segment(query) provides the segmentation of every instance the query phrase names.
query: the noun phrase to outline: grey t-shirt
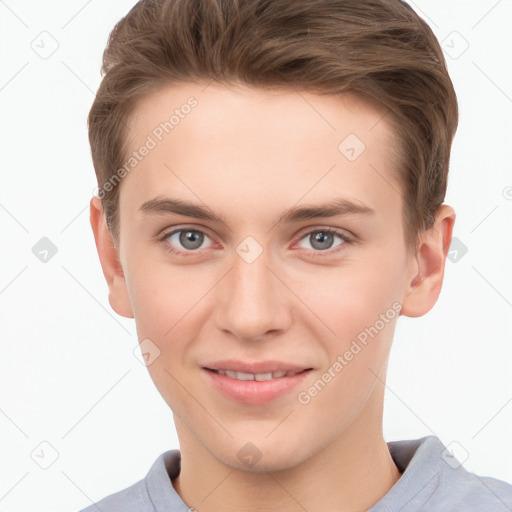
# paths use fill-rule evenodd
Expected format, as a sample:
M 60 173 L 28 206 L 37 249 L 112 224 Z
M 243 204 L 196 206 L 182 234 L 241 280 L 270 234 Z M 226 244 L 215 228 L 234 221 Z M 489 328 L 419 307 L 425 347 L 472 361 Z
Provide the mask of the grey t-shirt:
M 512 512 L 512 485 L 490 477 L 483 477 L 467 471 L 435 436 L 428 436 L 420 439 L 388 442 L 388 447 L 393 460 L 403 475 L 380 501 L 367 511 L 369 512 Z M 79 512 L 189 512 L 190 510 L 173 488 L 171 480 L 180 473 L 180 450 L 170 450 L 160 455 L 154 463 L 145 478 L 125 489 L 104 498 Z

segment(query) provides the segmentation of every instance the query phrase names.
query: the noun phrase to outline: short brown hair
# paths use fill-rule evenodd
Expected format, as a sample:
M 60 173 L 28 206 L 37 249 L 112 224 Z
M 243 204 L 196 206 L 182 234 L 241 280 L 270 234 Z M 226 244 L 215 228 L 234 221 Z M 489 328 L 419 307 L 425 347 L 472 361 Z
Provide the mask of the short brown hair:
M 419 232 L 432 226 L 437 211 L 445 199 L 451 146 L 458 122 L 457 99 L 440 45 L 429 26 L 403 0 L 141 0 L 116 25 L 110 35 L 103 57 L 103 78 L 88 117 L 89 139 L 99 188 L 108 181 L 125 162 L 127 121 L 138 99 L 158 90 L 182 82 L 215 81 L 219 83 L 239 83 L 262 88 L 298 88 L 324 94 L 351 92 L 365 95 L 385 106 L 396 140 L 400 163 L 397 170 L 402 185 L 404 233 L 408 247 L 416 249 Z M 114 240 L 119 237 L 119 187 L 112 186 L 101 195 L 107 221 Z

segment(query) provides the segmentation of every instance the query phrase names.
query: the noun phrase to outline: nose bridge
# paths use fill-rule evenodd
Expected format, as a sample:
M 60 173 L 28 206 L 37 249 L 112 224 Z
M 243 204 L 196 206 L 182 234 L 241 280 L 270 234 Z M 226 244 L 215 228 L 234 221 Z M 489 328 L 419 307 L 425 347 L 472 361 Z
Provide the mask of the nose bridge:
M 236 249 L 236 253 L 233 257 L 233 265 L 227 279 L 219 290 L 220 295 L 216 302 L 219 306 L 217 318 L 219 328 L 230 331 L 238 338 L 250 340 L 260 338 L 270 331 L 285 330 L 288 319 L 286 298 L 279 288 L 283 286 L 273 274 L 269 253 L 253 239 L 243 241 Z

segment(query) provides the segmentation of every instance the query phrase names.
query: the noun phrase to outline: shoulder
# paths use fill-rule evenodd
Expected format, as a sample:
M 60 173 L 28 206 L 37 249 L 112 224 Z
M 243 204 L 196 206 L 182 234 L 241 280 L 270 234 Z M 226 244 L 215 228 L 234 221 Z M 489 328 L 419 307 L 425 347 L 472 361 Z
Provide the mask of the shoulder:
M 153 512 L 154 510 L 148 495 L 145 479 L 143 479 L 129 487 L 105 497 L 99 501 L 78 512 L 98 512 L 99 509 L 103 512 L 120 512 L 124 511 L 139 512 Z
M 478 510 L 482 512 L 512 512 L 512 485 L 500 480 L 491 477 L 478 475 L 466 470 L 461 466 L 456 469 L 450 468 L 440 471 L 437 488 L 428 505 L 437 506 L 443 506 L 443 510 L 457 512 L 468 510 Z
M 129 487 L 105 497 L 78 512 L 154 512 L 161 509 L 170 512 L 189 510 L 172 487 L 172 479 L 180 473 L 180 450 L 170 450 L 160 455 L 153 464 L 146 476 Z
M 433 491 L 426 503 L 428 510 L 442 510 L 446 512 L 458 512 L 478 510 L 480 512 L 512 512 L 512 485 L 492 477 L 479 475 L 469 471 L 462 465 L 468 454 L 462 451 L 460 460 L 450 451 L 451 444 L 445 446 L 438 438 L 428 437 L 422 445 L 426 448 L 423 460 L 425 468 L 429 468 L 434 476 L 432 483 Z
M 451 443 L 446 447 L 436 436 L 428 436 L 417 440 L 397 441 L 387 443 L 393 458 L 402 475 L 398 482 L 370 512 L 382 512 L 390 510 L 400 510 L 404 512 L 470 512 L 512 512 L 512 485 L 492 477 L 478 475 L 467 470 L 462 464 L 466 458 L 462 452 L 461 462 L 450 452 Z
M 432 498 L 434 504 L 443 503 L 446 511 L 454 511 L 477 510 L 484 512 L 508 512 L 512 511 L 512 486 L 508 483 L 492 477 L 480 475 L 469 471 L 462 464 L 468 456 L 467 450 L 462 450 L 460 461 L 449 449 L 451 444 L 446 447 L 437 439 L 438 451 L 442 449 L 439 459 L 439 468 L 437 486 L 437 491 Z

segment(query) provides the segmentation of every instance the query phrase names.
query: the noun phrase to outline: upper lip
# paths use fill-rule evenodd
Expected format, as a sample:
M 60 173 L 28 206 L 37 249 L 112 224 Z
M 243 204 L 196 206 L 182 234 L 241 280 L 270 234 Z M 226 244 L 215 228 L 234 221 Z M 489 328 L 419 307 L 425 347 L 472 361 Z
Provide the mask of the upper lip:
M 214 362 L 204 365 L 204 368 L 215 370 L 229 370 L 239 372 L 255 374 L 271 373 L 279 371 L 290 372 L 299 372 L 312 368 L 308 366 L 296 365 L 275 360 L 250 362 L 235 360 L 223 360 Z

